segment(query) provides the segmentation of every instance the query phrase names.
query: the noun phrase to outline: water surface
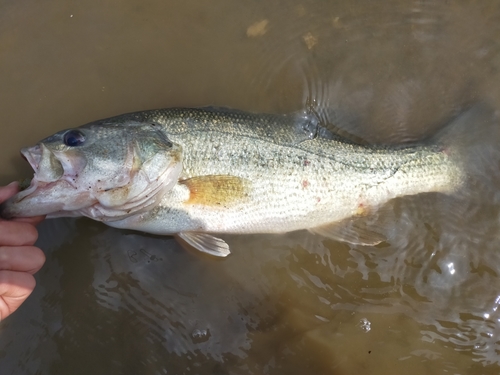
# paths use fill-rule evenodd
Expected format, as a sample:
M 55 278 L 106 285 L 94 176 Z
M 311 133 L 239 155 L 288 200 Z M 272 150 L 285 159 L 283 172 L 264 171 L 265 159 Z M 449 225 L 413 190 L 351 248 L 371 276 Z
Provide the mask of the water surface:
M 0 325 L 0 371 L 7 374 L 391 374 L 498 374 L 500 363 L 500 301 L 499 204 L 495 176 L 499 164 L 492 158 L 483 166 L 492 179 L 457 197 L 429 194 L 393 200 L 376 218 L 389 240 L 378 247 L 357 247 L 298 232 L 285 235 L 225 236 L 234 253 L 224 261 L 185 251 L 171 238 L 117 230 L 89 220 L 59 219 L 41 223 L 39 245 L 47 253 L 47 263 L 37 276 L 38 287 L 21 309 Z M 120 113 L 162 107 L 215 105 L 259 112 L 285 113 L 309 108 L 330 108 L 326 115 L 332 123 L 368 141 L 398 143 L 428 137 L 474 102 L 488 103 L 491 119 L 500 108 L 500 8 L 495 0 L 469 1 L 226 1 L 76 1 L 16 2 L 0 0 L 0 122 L 2 129 L 1 183 L 30 175 L 30 167 L 18 156 L 18 150 L 56 131 Z M 485 147 L 495 146 L 494 140 L 484 139 Z

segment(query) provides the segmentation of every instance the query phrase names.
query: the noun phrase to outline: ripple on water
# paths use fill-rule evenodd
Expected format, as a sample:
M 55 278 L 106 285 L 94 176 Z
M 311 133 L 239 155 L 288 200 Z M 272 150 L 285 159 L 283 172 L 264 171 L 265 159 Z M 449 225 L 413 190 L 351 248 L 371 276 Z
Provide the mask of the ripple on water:
M 394 216 L 383 217 L 390 210 L 384 209 L 378 219 L 387 230 L 388 243 L 374 247 L 360 247 L 337 244 L 327 240 L 303 239 L 302 244 L 286 262 L 286 271 L 289 275 L 290 291 L 284 294 L 295 301 L 287 304 L 291 309 L 298 308 L 305 317 L 318 313 L 330 323 L 310 324 L 334 332 L 338 329 L 328 328 L 342 323 L 360 328 L 365 332 L 378 328 L 391 329 L 384 317 L 403 315 L 414 321 L 418 326 L 409 323 L 416 337 L 429 345 L 425 351 L 417 341 L 408 345 L 408 352 L 398 350 L 403 358 L 407 354 L 445 362 L 450 355 L 446 350 L 459 351 L 484 365 L 500 364 L 500 317 L 498 309 L 500 301 L 500 255 L 498 251 L 500 228 L 498 220 L 499 206 L 491 207 L 487 200 L 481 203 L 473 195 L 464 201 L 462 197 L 445 197 L 434 193 L 419 196 L 397 199 L 389 204 Z M 404 329 L 395 319 L 393 329 Z M 326 350 L 338 350 L 326 344 L 320 344 Z M 339 314 L 339 310 L 353 313 L 349 315 Z M 290 244 L 300 241 L 296 238 L 290 238 Z M 429 357 L 427 350 L 438 353 Z
M 94 270 L 93 283 L 98 303 L 107 308 L 117 311 L 125 310 L 148 328 L 148 335 L 152 335 L 152 340 L 159 342 L 171 353 L 179 355 L 198 352 L 221 361 L 224 353 L 231 353 L 237 356 L 244 356 L 244 349 L 248 348 L 248 328 L 253 325 L 251 318 L 235 304 L 227 304 L 228 300 L 246 299 L 247 295 L 236 284 L 229 289 L 223 284 L 224 280 L 213 275 L 214 269 L 181 249 L 173 238 L 159 238 L 132 233 L 124 235 L 118 230 L 108 229 L 93 239 L 94 255 Z
M 456 9 L 451 5 L 435 1 L 415 1 L 411 4 L 392 1 L 382 7 L 366 2 L 355 5 L 339 3 L 325 11 L 323 4 L 308 3 L 266 18 L 266 33 L 252 38 L 253 42 L 258 44 L 257 67 L 250 84 L 255 92 L 268 92 L 281 88 L 274 95 L 277 106 L 286 109 L 294 102 L 296 109 L 305 108 L 310 101 L 321 111 L 328 108 L 323 115 L 326 120 L 357 135 L 374 142 L 392 142 L 413 141 L 444 123 L 459 112 L 464 105 L 472 100 L 472 84 L 467 65 L 481 62 L 473 52 L 479 42 L 471 39 L 470 20 L 449 16 Z M 455 48 L 459 42 L 461 49 Z

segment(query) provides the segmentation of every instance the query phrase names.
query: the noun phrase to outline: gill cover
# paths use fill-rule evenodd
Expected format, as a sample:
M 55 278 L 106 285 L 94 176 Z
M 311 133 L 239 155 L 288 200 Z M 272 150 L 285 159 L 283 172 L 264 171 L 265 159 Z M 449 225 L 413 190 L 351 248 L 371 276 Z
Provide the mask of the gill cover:
M 124 163 L 123 176 L 117 176 L 121 183 L 110 188 L 107 183 L 98 182 L 95 194 L 98 203 L 88 209 L 87 216 L 105 221 L 117 220 L 132 213 L 148 209 L 157 204 L 165 192 L 171 189 L 177 181 L 182 171 L 182 150 L 180 146 L 170 142 L 163 132 L 151 125 L 146 125 L 135 129 L 127 145 L 127 156 Z

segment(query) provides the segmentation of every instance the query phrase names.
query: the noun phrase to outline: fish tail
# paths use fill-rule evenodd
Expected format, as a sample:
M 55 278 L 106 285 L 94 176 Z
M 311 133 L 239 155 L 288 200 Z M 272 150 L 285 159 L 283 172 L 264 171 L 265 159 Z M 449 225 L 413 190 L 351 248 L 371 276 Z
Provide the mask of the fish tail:
M 493 188 L 500 186 L 500 175 L 499 171 L 500 163 L 500 127 L 498 115 L 491 107 L 481 102 L 469 108 L 456 117 L 453 121 L 432 138 L 432 142 L 438 144 L 450 158 L 453 164 L 461 170 L 464 185 L 474 189 Z

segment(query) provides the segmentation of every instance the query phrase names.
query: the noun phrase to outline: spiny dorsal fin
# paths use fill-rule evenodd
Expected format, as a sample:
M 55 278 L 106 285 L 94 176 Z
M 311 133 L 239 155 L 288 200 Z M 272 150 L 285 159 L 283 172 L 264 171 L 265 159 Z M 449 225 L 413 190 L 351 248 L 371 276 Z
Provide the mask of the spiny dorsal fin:
M 318 106 L 318 104 L 315 100 L 308 97 L 306 103 L 306 111 L 308 115 L 313 117 L 318 122 L 318 132 L 322 137 L 327 138 L 340 140 L 340 141 L 357 145 L 369 145 L 369 142 L 361 137 L 346 130 L 352 126 L 351 122 L 354 120 L 352 116 L 342 115 L 339 110 L 336 110 L 330 107 Z
M 196 232 L 181 232 L 177 234 L 183 241 L 197 250 L 214 256 L 221 257 L 225 257 L 230 254 L 230 250 L 228 244 L 223 240 L 217 237 L 215 237 L 209 234 Z
M 190 192 L 190 198 L 184 203 L 191 204 L 197 204 L 209 206 L 225 206 L 243 201 L 248 197 L 249 185 L 249 181 L 238 177 L 227 175 L 209 175 L 205 176 L 199 176 L 180 181 L 179 183 L 187 186 Z

